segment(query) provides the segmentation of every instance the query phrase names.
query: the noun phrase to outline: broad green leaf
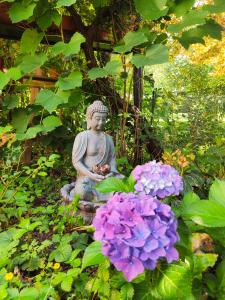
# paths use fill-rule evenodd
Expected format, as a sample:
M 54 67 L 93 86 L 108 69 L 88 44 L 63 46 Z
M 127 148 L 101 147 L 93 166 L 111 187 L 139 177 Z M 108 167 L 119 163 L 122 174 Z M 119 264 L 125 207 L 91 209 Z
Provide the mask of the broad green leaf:
M 42 131 L 43 131 L 43 126 L 39 125 L 36 125 L 36 126 L 28 128 L 25 134 L 26 138 L 26 139 L 30 139 L 35 138 L 38 133 Z
M 10 80 L 10 76 L 6 73 L 4 73 L 0 71 L 0 90 L 1 90 L 8 84 Z
M 3 100 L 3 107 L 7 107 L 7 109 L 11 109 L 16 108 L 19 102 L 19 97 L 16 95 L 6 95 Z
M 95 186 L 95 189 L 101 193 L 118 192 L 129 192 L 129 187 L 126 182 L 122 179 L 120 179 L 116 177 L 110 177 L 106 179 L 105 179 L 99 183 Z
M 72 55 L 73 54 L 77 54 L 80 50 L 80 46 L 85 40 L 84 36 L 77 32 L 72 36 L 72 37 L 69 43 L 65 43 L 61 42 L 56 43 L 52 48 L 52 54 L 55 55 L 62 53 L 66 56 Z
M 197 202 L 201 200 L 200 199 L 198 195 L 193 192 L 190 192 L 186 194 L 185 195 L 181 203 L 181 208 L 180 206 L 181 211 L 187 209 L 191 206 L 192 206 L 192 204 Z
M 181 215 L 185 218 L 191 219 L 191 220 L 200 225 L 202 225 L 208 227 L 224 227 L 225 225 L 225 207 L 215 202 L 207 200 L 200 200 L 193 203 L 188 207 L 189 206 L 183 206 L 181 211 Z
M 142 67 L 146 65 L 162 64 L 168 61 L 168 51 L 167 47 L 161 44 L 155 44 L 147 48 L 146 53 L 145 55 L 138 54 L 133 56 L 132 60 L 131 61 L 137 68 Z
M 101 78 L 106 77 L 110 75 L 116 75 L 122 70 L 122 66 L 121 62 L 117 61 L 110 61 L 104 66 L 106 67 L 100 68 L 92 68 L 92 69 L 88 71 L 89 78 L 92 80 L 94 80 L 98 78 Z
M 61 243 L 57 248 L 57 249 L 52 251 L 49 258 L 50 261 L 54 259 L 55 261 L 59 262 L 63 262 L 67 261 L 70 257 L 72 253 L 72 249 L 70 245 L 71 244 L 65 244 L 61 245 Z
M 70 6 L 76 3 L 76 0 L 58 0 L 57 2 L 57 6 L 58 8 L 64 6 Z
M 120 295 L 120 299 L 123 300 L 129 300 L 133 299 L 134 293 L 134 289 L 132 284 L 131 283 L 127 283 L 123 285 L 121 289 Z
M 206 11 L 197 10 L 193 10 L 183 16 L 181 22 L 177 24 L 172 24 L 168 26 L 168 31 L 172 33 L 176 33 L 181 31 L 186 27 L 194 25 L 199 25 L 207 23 L 205 19 L 208 14 L 208 12 Z
M 43 106 L 49 113 L 51 113 L 56 109 L 59 104 L 61 104 L 65 102 L 65 98 L 61 97 L 58 95 L 54 93 L 50 90 L 46 89 L 42 89 L 39 93 L 36 100 L 35 104 Z
M 132 48 L 136 46 L 144 43 L 148 41 L 148 39 L 147 38 L 143 32 L 129 32 L 124 36 L 123 41 L 124 39 L 124 45 L 119 45 L 114 47 L 114 51 L 118 52 L 119 53 L 123 53 L 128 52 L 132 50 Z
M 61 283 L 61 286 L 62 290 L 67 291 L 65 292 L 70 292 L 72 287 L 73 279 L 74 278 L 70 276 L 66 276 Z
M 216 275 L 218 282 L 218 288 L 219 290 L 224 292 L 225 290 L 225 259 L 223 259 L 217 267 L 216 271 Z
M 14 111 L 13 110 L 12 119 L 12 124 L 15 129 L 16 129 L 16 133 L 24 133 L 28 125 L 29 119 L 30 117 L 27 113 L 25 109 L 18 109 Z
M 203 6 L 203 10 L 204 9 L 210 12 L 211 13 L 218 13 L 225 12 L 225 4 L 224 0 L 214 0 L 213 2 L 215 3 L 211 5 L 207 5 Z
M 82 261 L 82 269 L 83 269 L 89 266 L 96 265 L 102 263 L 105 259 L 105 258 L 101 252 L 101 249 L 102 245 L 100 242 L 96 241 L 94 242 L 92 242 L 85 250 L 84 255 Z
M 29 73 L 33 71 L 43 65 L 47 59 L 47 55 L 43 53 L 36 55 L 27 55 L 23 57 L 23 60 L 21 64 L 20 62 L 19 69 L 24 73 Z
M 222 38 L 222 33 L 223 29 L 221 25 L 212 20 L 210 20 L 206 22 L 206 24 L 198 26 L 197 27 L 184 32 L 179 40 L 182 45 L 185 48 L 187 48 L 191 45 L 189 44 L 200 43 L 204 44 L 204 40 L 203 37 L 205 36 L 209 36 L 215 39 L 219 39 L 218 40 Z
M 134 0 L 135 5 L 136 9 L 140 14 L 142 16 L 143 20 L 155 20 L 166 14 L 168 10 L 168 6 L 167 8 L 166 5 L 167 0 Z
M 80 71 L 74 71 L 70 73 L 68 77 L 60 77 L 57 82 L 56 85 L 57 87 L 58 85 L 61 90 L 67 90 L 74 89 L 74 88 L 82 86 L 82 75 Z
M 33 11 L 36 5 L 36 3 L 30 3 L 28 6 L 25 2 L 21 2 L 19 3 L 14 3 L 9 10 L 9 15 L 12 21 L 12 23 L 16 23 L 22 21 L 22 20 L 26 20 L 33 15 Z
M 225 181 L 220 180 L 216 179 L 210 188 L 209 193 L 209 200 L 211 200 L 215 202 L 224 206 L 225 206 Z
M 7 73 L 12 80 L 17 80 L 21 78 L 22 77 L 21 70 L 17 67 L 13 67 L 9 69 Z
M 209 267 L 213 267 L 215 264 L 217 260 L 218 255 L 213 253 L 201 253 L 199 254 L 194 255 L 191 257 L 185 259 L 188 259 L 191 265 L 191 269 L 192 275 L 194 278 L 202 279 L 202 273 Z
M 170 8 L 169 13 L 173 13 L 177 16 L 181 16 L 185 14 L 189 9 L 191 9 L 195 2 L 195 0 L 175 0 L 175 2 L 173 4 Z
M 49 116 L 45 118 L 44 118 L 42 122 L 43 122 L 44 129 L 46 132 L 54 130 L 55 128 L 62 125 L 62 123 L 59 117 L 55 116 Z
M 32 287 L 27 287 L 29 288 L 25 288 L 20 291 L 19 298 L 21 300 L 35 300 L 39 298 L 39 293 L 37 289 Z
M 3 284 L 1 284 L 0 287 L 0 298 L 1 300 L 6 299 L 7 299 L 7 294 L 8 296 L 7 289 L 7 285 Z
M 38 33 L 36 29 L 29 29 L 25 30 L 22 36 L 21 41 L 21 52 L 26 54 L 29 53 L 34 54 L 34 53 L 36 50 L 43 37 L 43 33 Z

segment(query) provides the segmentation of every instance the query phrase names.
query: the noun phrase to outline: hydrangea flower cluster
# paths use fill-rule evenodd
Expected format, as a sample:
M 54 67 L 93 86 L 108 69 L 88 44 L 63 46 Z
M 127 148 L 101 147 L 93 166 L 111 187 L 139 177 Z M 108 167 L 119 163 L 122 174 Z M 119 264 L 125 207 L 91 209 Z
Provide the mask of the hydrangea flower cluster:
M 156 196 L 161 199 L 171 195 L 178 195 L 183 189 L 183 183 L 182 178 L 179 174 L 178 171 L 169 165 L 164 164 L 155 161 L 151 161 L 143 165 L 136 166 L 132 173 L 133 176 L 136 181 L 135 188 L 136 192 L 145 194 L 147 195 Z
M 105 256 L 109 257 L 110 261 L 113 263 L 117 270 L 122 271 L 127 280 L 130 281 L 138 275 L 143 272 L 145 268 L 152 270 L 156 267 L 158 260 L 164 257 L 169 263 L 178 259 L 178 253 L 174 247 L 175 242 L 180 238 L 176 231 L 177 227 L 177 223 L 169 205 L 163 203 L 149 195 L 129 193 L 116 193 L 110 198 L 106 204 L 97 209 L 93 224 L 96 229 L 94 234 L 94 238 L 102 242 L 102 251 Z

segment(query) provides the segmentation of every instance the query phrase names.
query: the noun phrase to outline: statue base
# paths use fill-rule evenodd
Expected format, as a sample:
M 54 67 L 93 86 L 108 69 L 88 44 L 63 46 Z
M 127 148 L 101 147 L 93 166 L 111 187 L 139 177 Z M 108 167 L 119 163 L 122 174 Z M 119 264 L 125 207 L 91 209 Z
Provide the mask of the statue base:
M 80 200 L 78 204 L 78 208 L 77 215 L 79 215 L 83 218 L 86 225 L 88 225 L 92 224 L 93 218 L 94 220 L 96 210 L 105 203 L 103 202 L 93 202 L 82 200 Z M 72 191 L 75 185 L 75 182 L 70 183 L 72 184 L 67 184 L 62 187 L 60 191 L 60 193 L 64 200 L 64 204 L 68 204 L 73 200 L 73 196 L 71 196 L 70 192 Z

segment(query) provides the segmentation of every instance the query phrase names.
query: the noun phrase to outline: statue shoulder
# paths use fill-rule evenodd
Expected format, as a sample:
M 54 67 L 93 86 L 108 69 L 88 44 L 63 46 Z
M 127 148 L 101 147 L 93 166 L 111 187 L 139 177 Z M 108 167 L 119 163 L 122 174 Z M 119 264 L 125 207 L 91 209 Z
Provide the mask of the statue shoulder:
M 79 133 L 75 136 L 75 140 L 81 140 L 86 139 L 87 135 L 87 130 L 85 131 L 83 131 Z

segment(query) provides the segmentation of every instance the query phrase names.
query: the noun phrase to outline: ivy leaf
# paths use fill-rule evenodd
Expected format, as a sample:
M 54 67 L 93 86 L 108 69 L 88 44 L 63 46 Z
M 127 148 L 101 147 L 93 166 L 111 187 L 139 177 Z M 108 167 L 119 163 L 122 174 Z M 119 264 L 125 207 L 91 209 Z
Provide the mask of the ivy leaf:
M 85 249 L 84 255 L 82 261 L 82 269 L 83 269 L 89 266 L 96 265 L 102 263 L 105 259 L 105 258 L 101 252 L 101 248 L 102 246 L 100 242 L 96 241 L 92 243 Z
M 1 90 L 7 85 L 10 80 L 10 78 L 8 74 L 6 73 L 4 73 L 0 71 L 0 90 Z
M 187 49 L 190 45 L 191 44 L 197 43 L 201 43 L 204 44 L 204 40 L 203 37 L 206 36 L 210 36 L 213 38 L 218 39 L 218 40 L 222 38 L 222 26 L 212 20 L 208 20 L 206 23 L 206 24 L 198 26 L 195 28 L 184 32 L 179 40 L 183 47 Z
M 142 32 L 129 32 L 124 36 L 123 41 L 124 39 L 124 45 L 119 45 L 114 47 L 114 51 L 118 52 L 119 53 L 123 53 L 131 51 L 132 48 L 136 46 L 144 43 L 148 41 L 148 40 L 144 33 Z
M 72 36 L 72 37 L 69 43 L 64 43 L 61 41 L 55 44 L 52 48 L 52 54 L 55 56 L 61 53 L 62 53 L 66 56 L 73 55 L 71 54 L 76 54 L 80 51 L 80 47 L 83 42 L 85 42 L 85 40 L 84 36 L 77 32 Z
M 36 3 L 30 3 L 28 6 L 25 2 L 22 2 L 18 3 L 14 3 L 9 10 L 9 14 L 10 18 L 12 21 L 12 23 L 16 23 L 22 21 L 22 20 L 26 20 L 33 15 L 33 11 L 36 5 Z
M 68 77 L 60 77 L 56 83 L 56 86 L 60 86 L 58 87 L 62 90 L 68 90 L 73 89 L 82 85 L 82 75 L 80 71 L 74 71 L 70 73 Z
M 49 113 L 51 113 L 56 109 L 58 105 L 64 103 L 66 99 L 54 93 L 50 90 L 46 89 L 42 89 L 39 93 L 36 100 L 35 104 L 39 104 L 45 108 Z
M 23 59 L 22 63 L 20 63 L 19 67 L 22 72 L 25 73 L 29 73 L 33 71 L 39 67 L 44 64 L 47 59 L 47 55 L 44 53 L 40 53 L 42 54 L 34 55 L 28 55 L 23 57 Z
M 205 19 L 209 12 L 205 11 L 194 10 L 182 16 L 182 21 L 178 24 L 172 24 L 168 26 L 168 31 L 172 33 L 176 33 L 181 31 L 186 27 L 194 25 L 199 25 L 207 23 Z
M 195 1 L 196 0 L 175 0 L 175 1 L 172 7 L 170 7 L 169 13 L 174 13 L 177 17 L 178 15 L 178 17 L 183 15 L 194 5 Z
M 95 189 L 101 193 L 118 192 L 129 192 L 129 187 L 126 182 L 122 179 L 120 179 L 116 177 L 109 177 L 99 183 L 95 186 Z
M 216 179 L 210 188 L 209 193 L 209 200 L 211 200 L 215 202 L 224 206 L 225 206 L 225 181 L 220 180 Z
M 168 10 L 168 6 L 167 8 L 166 5 L 167 0 L 134 0 L 135 5 L 136 9 L 140 14 L 142 16 L 143 20 L 155 20 L 166 14 Z
M 29 29 L 25 30 L 22 36 L 21 41 L 21 52 L 26 54 L 29 53 L 34 54 L 34 53 L 36 50 L 43 37 L 43 33 L 39 33 L 34 29 Z
M 117 75 L 120 71 L 122 67 L 121 62 L 117 61 L 110 61 L 104 66 L 106 67 L 100 68 L 92 68 L 92 69 L 88 71 L 89 78 L 92 80 L 94 80 L 98 78 L 101 78 L 106 77 L 110 75 Z
M 76 3 L 76 0 L 58 0 L 57 2 L 57 6 L 55 7 L 59 8 L 63 6 L 70 6 Z
M 133 56 L 132 60 L 131 61 L 137 68 L 142 67 L 146 65 L 162 64 L 168 61 L 168 51 L 167 47 L 161 44 L 155 44 L 147 48 L 146 53 L 145 55 L 138 54 Z
M 46 132 L 54 130 L 55 128 L 62 125 L 62 123 L 59 117 L 55 116 L 49 116 L 43 119 L 43 123 L 44 129 Z

